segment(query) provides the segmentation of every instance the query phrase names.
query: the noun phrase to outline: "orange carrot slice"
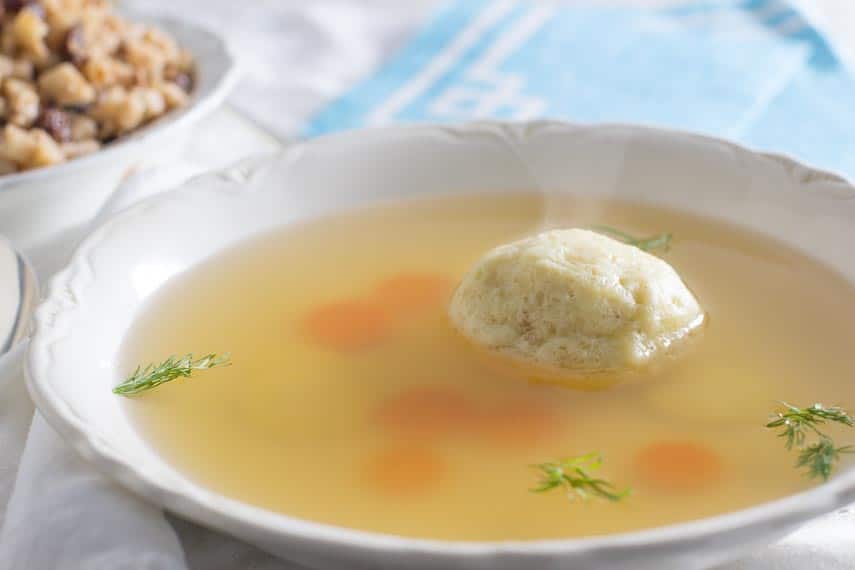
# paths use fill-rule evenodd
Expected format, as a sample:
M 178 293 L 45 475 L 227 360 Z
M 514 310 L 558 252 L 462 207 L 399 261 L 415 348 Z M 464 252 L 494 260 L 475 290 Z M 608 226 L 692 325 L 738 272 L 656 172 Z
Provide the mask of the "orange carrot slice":
M 705 445 L 690 441 L 664 441 L 651 444 L 643 448 L 636 457 L 636 467 L 643 482 L 651 487 L 669 491 L 695 491 L 715 483 L 721 476 L 723 469 L 722 461 L 718 454 Z
M 376 418 L 380 426 L 393 432 L 411 437 L 436 437 L 466 429 L 477 418 L 477 411 L 471 402 L 457 389 L 444 386 L 427 386 L 421 385 L 409 388 L 383 401 L 377 409 Z
M 385 449 L 368 459 L 365 465 L 364 474 L 365 480 L 370 487 L 379 492 L 396 495 L 416 495 L 431 491 L 441 482 L 447 467 L 441 456 L 430 448 L 418 446 L 397 446 Z
M 349 300 L 330 303 L 318 307 L 307 314 L 303 321 L 303 331 L 314 343 L 331 349 L 347 351 L 371 346 L 385 339 L 389 332 L 389 322 L 386 312 L 376 304 L 355 300 Z
M 378 283 L 375 289 L 375 295 L 377 300 L 392 311 L 399 312 L 418 312 L 433 307 L 441 306 L 450 294 L 452 285 L 451 281 L 442 275 L 426 273 L 402 273 L 385 279 Z

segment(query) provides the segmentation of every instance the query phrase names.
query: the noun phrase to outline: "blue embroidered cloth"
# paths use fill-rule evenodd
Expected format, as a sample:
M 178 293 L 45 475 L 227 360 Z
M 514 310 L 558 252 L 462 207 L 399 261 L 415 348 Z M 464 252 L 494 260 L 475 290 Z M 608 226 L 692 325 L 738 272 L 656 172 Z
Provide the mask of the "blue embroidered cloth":
M 759 149 L 788 153 L 809 163 L 855 177 L 855 82 L 822 36 L 784 0 L 700 0 L 669 8 L 586 7 L 513 0 L 457 0 L 444 5 L 418 35 L 374 75 L 352 89 L 312 118 L 303 134 L 309 136 L 362 126 L 407 122 L 442 122 L 479 118 L 526 119 L 548 116 L 582 122 L 633 122 L 686 129 L 729 138 Z

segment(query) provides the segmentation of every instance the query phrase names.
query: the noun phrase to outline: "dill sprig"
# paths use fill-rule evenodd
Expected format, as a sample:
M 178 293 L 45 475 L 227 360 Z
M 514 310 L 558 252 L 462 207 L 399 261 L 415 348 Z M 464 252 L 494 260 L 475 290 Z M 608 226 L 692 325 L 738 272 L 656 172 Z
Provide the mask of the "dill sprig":
M 672 237 L 672 233 L 664 233 L 644 238 L 639 238 L 623 231 L 606 225 L 592 225 L 590 229 L 617 239 L 622 242 L 636 247 L 646 252 L 658 250 L 665 252 L 669 250 Z
M 785 409 L 774 414 L 765 427 L 772 429 L 781 428 L 778 436 L 785 439 L 786 450 L 799 449 L 799 454 L 796 463 L 797 468 L 806 469 L 806 476 L 811 479 L 820 478 L 827 481 L 842 454 L 855 453 L 855 446 L 849 445 L 837 447 L 831 437 L 818 428 L 828 423 L 835 423 L 849 427 L 855 427 L 855 419 L 845 410 L 836 406 L 827 407 L 819 402 L 803 409 L 781 401 Z M 807 445 L 808 436 L 815 436 L 818 440 Z
M 816 427 L 830 422 L 839 423 L 851 427 L 855 426 L 855 420 L 844 409 L 835 406 L 827 407 L 820 403 L 816 403 L 806 408 L 800 408 L 784 402 L 780 403 L 786 408 L 772 416 L 772 421 L 766 424 L 766 428 L 773 428 L 784 427 L 783 431 L 777 435 L 786 439 L 785 445 L 788 450 L 793 448 L 793 446 L 802 447 L 809 432 L 821 437 L 827 437 Z
M 825 481 L 829 478 L 837 461 L 839 461 L 841 454 L 855 453 L 855 446 L 849 445 L 840 447 L 836 447 L 833 441 L 827 437 L 823 437 L 817 442 L 807 446 L 800 451 L 796 464 L 797 468 L 807 468 L 807 476 L 810 478 L 821 478 Z
M 588 472 L 598 470 L 602 464 L 602 456 L 598 453 L 591 453 L 581 456 L 562 459 L 557 462 L 547 462 L 531 466 L 540 473 L 540 479 L 537 486 L 531 489 L 531 492 L 540 493 L 563 487 L 570 501 L 579 498 L 585 500 L 593 496 L 616 502 L 628 496 L 632 492 L 629 488 L 619 491 L 611 482 L 591 476 Z
M 149 364 L 144 369 L 140 366 L 125 380 L 113 389 L 113 393 L 125 396 L 134 396 L 155 388 L 167 382 L 184 377 L 190 377 L 195 370 L 202 370 L 231 365 L 229 353 L 220 355 L 211 352 L 195 360 L 191 353 L 180 357 L 173 355 L 158 364 Z

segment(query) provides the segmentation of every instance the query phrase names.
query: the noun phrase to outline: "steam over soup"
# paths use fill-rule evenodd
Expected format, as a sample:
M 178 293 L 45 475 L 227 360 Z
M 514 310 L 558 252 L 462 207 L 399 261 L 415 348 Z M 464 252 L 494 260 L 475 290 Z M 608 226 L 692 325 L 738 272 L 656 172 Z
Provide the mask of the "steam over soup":
M 855 309 L 855 290 L 844 278 L 779 242 L 721 223 L 672 211 L 622 202 L 550 196 L 548 219 L 561 228 L 588 228 L 601 223 L 632 236 L 674 235 L 669 248 L 653 251 L 688 285 L 706 315 L 702 338 L 666 366 L 642 368 L 639 379 L 593 391 L 534 381 L 524 370 L 490 357 L 457 332 L 448 316 L 449 302 L 467 271 L 490 249 L 546 231 L 544 199 L 535 194 L 454 197 L 403 202 L 311 221 L 243 242 L 170 281 L 149 302 L 126 338 L 122 358 L 137 387 L 146 389 L 159 370 L 144 366 L 178 353 L 167 367 L 189 375 L 127 400 L 127 410 L 144 438 L 186 476 L 221 494 L 291 516 L 341 526 L 405 536 L 454 540 L 523 540 L 587 536 L 660 526 L 740 509 L 806 489 L 829 474 L 795 467 L 799 445 L 788 451 L 778 435 L 793 426 L 772 413 L 846 417 L 845 411 L 808 408 L 816 401 L 845 407 L 855 403 L 850 357 L 855 321 L 842 317 Z M 844 421 L 828 420 L 820 429 L 839 448 L 855 437 Z M 231 354 L 231 367 L 217 356 L 202 360 L 211 352 Z M 833 469 L 846 468 L 847 455 L 840 452 Z M 780 400 L 807 407 L 796 411 L 781 408 Z

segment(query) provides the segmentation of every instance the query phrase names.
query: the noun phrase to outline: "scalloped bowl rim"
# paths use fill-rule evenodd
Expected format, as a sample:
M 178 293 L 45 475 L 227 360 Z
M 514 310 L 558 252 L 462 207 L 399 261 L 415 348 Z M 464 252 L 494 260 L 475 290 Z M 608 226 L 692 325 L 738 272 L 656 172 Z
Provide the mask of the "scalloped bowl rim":
M 158 505 L 197 521 L 221 528 L 236 524 L 244 528 L 326 544 L 346 544 L 365 550 L 404 553 L 447 554 L 457 556 L 484 556 L 500 554 L 537 555 L 587 553 L 644 547 L 658 547 L 691 541 L 774 521 L 797 525 L 855 500 L 855 468 L 850 468 L 825 483 L 808 490 L 744 509 L 702 519 L 636 531 L 577 538 L 522 541 L 452 541 L 412 538 L 340 527 L 276 513 L 217 494 L 194 484 L 178 489 L 164 485 L 138 465 L 131 463 L 102 442 L 54 391 L 49 380 L 52 374 L 49 353 L 51 322 L 57 314 L 75 307 L 66 305 L 77 296 L 72 283 L 80 273 L 89 271 L 87 257 L 118 227 L 153 205 L 161 206 L 197 193 L 208 193 L 197 183 L 212 178 L 245 180 L 268 163 L 297 157 L 305 147 L 356 137 L 362 138 L 393 131 L 403 134 L 434 130 L 466 134 L 495 129 L 523 134 L 529 129 L 553 128 L 580 131 L 617 128 L 685 137 L 727 146 L 739 152 L 773 160 L 799 178 L 800 184 L 809 186 L 818 182 L 855 197 L 855 188 L 838 174 L 806 166 L 783 154 L 758 152 L 723 139 L 678 130 L 626 124 L 583 125 L 559 121 L 543 120 L 524 123 L 486 121 L 447 125 L 409 125 L 393 127 L 375 127 L 323 136 L 295 144 L 272 156 L 245 160 L 229 168 L 195 177 L 177 189 L 145 200 L 119 213 L 95 230 L 76 250 L 68 266 L 51 279 L 48 294 L 36 314 L 36 331 L 29 351 L 27 384 L 37 407 L 54 429 L 83 457 L 108 476 Z

